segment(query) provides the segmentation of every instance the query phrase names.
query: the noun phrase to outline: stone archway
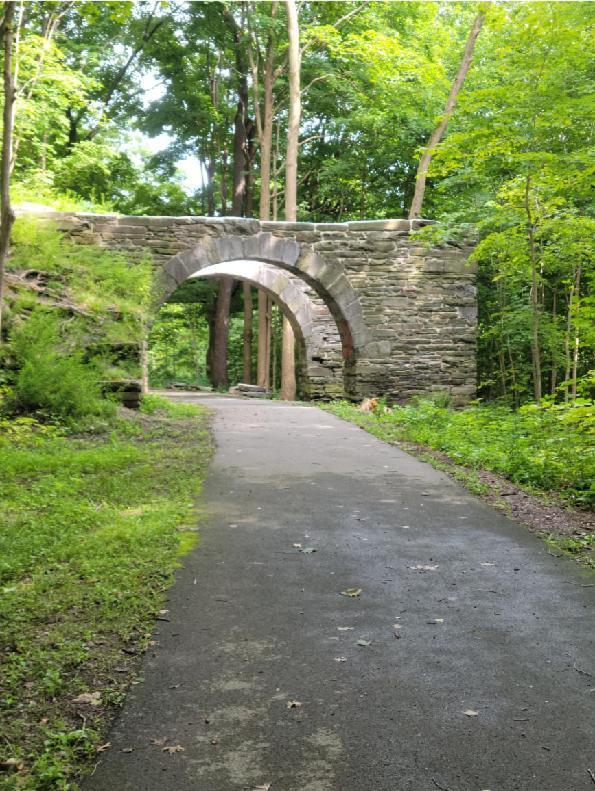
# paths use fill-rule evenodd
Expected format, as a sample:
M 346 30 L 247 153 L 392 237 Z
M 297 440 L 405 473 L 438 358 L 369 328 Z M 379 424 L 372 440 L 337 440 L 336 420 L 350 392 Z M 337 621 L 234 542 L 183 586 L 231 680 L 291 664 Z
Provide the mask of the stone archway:
M 241 260 L 263 262 L 288 271 L 305 281 L 325 303 L 333 316 L 342 342 L 343 356 L 351 375 L 359 353 L 365 348 L 369 336 L 358 297 L 341 267 L 325 260 L 305 244 L 301 244 L 292 239 L 277 237 L 267 231 L 248 236 L 225 236 L 217 238 L 207 237 L 191 248 L 171 257 L 164 265 L 162 278 L 163 300 L 185 280 L 211 265 Z
M 287 271 L 261 261 L 237 260 L 207 266 L 190 275 L 189 279 L 227 277 L 247 282 L 269 294 L 279 306 L 292 325 L 296 338 L 302 349 L 303 361 L 301 368 L 301 395 L 308 398 L 330 398 L 344 395 L 343 370 L 341 350 L 341 340 L 333 317 L 325 303 L 301 280 Z
M 76 243 L 95 244 L 122 252 L 131 263 L 149 256 L 153 264 L 158 298 L 163 299 L 192 274 L 211 265 L 239 260 L 260 261 L 287 272 L 306 284 L 330 311 L 340 335 L 348 394 L 357 399 L 372 395 L 385 395 L 390 401 L 405 401 L 412 396 L 437 390 L 449 392 L 458 404 L 474 396 L 476 384 L 476 348 L 477 302 L 474 267 L 467 264 L 471 246 L 457 243 L 436 244 L 419 237 L 416 232 L 430 221 L 395 219 L 349 221 L 340 223 L 314 222 L 262 222 L 255 219 L 227 217 L 156 217 L 55 213 L 52 218 Z

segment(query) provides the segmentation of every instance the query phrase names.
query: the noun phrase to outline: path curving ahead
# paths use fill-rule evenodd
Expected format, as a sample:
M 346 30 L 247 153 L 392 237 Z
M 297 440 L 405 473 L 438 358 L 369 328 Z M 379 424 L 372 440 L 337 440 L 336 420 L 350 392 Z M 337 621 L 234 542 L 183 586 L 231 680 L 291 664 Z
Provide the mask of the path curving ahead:
M 588 769 L 595 773 L 595 631 L 593 578 L 568 559 L 551 556 L 542 542 L 429 466 L 314 407 L 213 396 L 199 399 L 215 411 L 216 455 L 202 495 L 201 543 L 186 559 L 168 598 L 169 622 L 158 622 L 157 646 L 145 659 L 142 685 L 134 686 L 95 773 L 83 786 L 86 791 L 232 791 L 257 788 L 284 791 L 574 791 L 595 788 Z M 357 598 L 340 594 L 350 588 L 362 589 Z M 169 753 L 162 748 L 179 745 L 184 751 Z M 177 395 L 188 402 L 199 396 Z

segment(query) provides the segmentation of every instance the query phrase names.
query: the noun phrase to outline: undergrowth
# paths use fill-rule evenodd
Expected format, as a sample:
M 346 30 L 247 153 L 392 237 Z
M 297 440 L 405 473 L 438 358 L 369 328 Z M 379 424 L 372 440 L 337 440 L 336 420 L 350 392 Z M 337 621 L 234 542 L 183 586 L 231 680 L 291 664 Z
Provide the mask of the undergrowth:
M 0 536 L 0 728 L 4 738 L 0 751 L 0 788 L 34 790 L 75 789 L 81 768 L 94 760 L 108 724 L 121 702 L 135 672 L 136 658 L 148 644 L 152 625 L 180 557 L 195 542 L 196 532 L 180 532 L 180 525 L 195 518 L 195 505 L 210 448 L 204 409 L 158 402 L 150 399 L 143 415 L 123 411 L 92 433 L 72 434 L 60 423 L 39 422 L 33 417 L 0 419 L 0 521 L 3 527 Z

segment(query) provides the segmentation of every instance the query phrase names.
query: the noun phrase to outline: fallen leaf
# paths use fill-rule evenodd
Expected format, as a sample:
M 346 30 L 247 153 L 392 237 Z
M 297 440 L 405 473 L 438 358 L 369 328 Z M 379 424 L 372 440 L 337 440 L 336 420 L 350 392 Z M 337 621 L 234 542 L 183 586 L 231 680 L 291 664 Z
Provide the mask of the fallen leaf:
M 96 706 L 101 704 L 101 693 L 98 691 L 90 693 L 83 693 L 78 696 L 71 701 L 76 704 L 87 704 L 91 705 Z
M 99 753 L 103 752 L 108 749 L 111 745 L 111 742 L 107 742 L 103 744 L 96 747 L 96 752 Z
M 288 700 L 286 705 L 288 709 L 294 708 L 298 708 L 302 706 L 302 702 L 295 700 Z
M 341 590 L 341 595 L 344 596 L 353 598 L 358 597 L 359 597 L 362 592 L 362 588 L 348 588 L 342 591 Z
M 337 627 L 338 631 L 351 631 L 355 628 L 353 627 Z
M 150 743 L 156 746 L 161 746 L 165 745 L 169 738 L 165 737 L 161 737 L 161 738 L 150 739 Z
M 478 716 L 478 711 L 468 709 L 463 712 L 466 716 L 470 717 L 474 717 Z
M 170 754 L 172 754 L 177 753 L 185 751 L 185 748 L 178 744 L 179 745 L 165 747 L 161 750 Z
M 372 641 L 368 641 L 363 639 L 359 639 L 357 642 L 358 647 L 359 646 L 366 647 L 370 645 Z
M 424 565 L 420 564 L 419 565 L 408 567 L 412 570 L 421 571 L 432 571 L 437 569 L 439 565 Z

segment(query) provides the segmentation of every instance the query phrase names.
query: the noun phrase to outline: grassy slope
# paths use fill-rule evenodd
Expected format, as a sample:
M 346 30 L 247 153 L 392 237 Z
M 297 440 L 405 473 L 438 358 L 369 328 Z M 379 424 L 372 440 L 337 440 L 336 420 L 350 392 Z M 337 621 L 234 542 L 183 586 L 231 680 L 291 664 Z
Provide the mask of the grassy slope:
M 0 755 L 0 789 L 73 789 L 81 767 L 91 761 L 136 669 L 138 654 L 147 646 L 152 625 L 181 554 L 193 544 L 197 533 L 182 526 L 195 523 L 196 498 L 211 450 L 205 412 L 195 407 L 172 406 L 167 413 L 160 409 L 153 415 L 127 413 L 108 432 L 78 438 L 33 434 L 25 426 L 10 437 L 0 435 L 0 645 L 0 731 L 4 737 Z M 98 693 L 88 702 L 74 702 L 82 693 Z
M 557 411 L 532 409 L 515 413 L 505 408 L 485 406 L 474 406 L 455 411 L 427 402 L 368 413 L 347 402 L 335 402 L 324 407 L 338 416 L 351 421 L 383 440 L 393 443 L 413 443 L 421 448 L 423 459 L 437 467 L 453 474 L 476 493 L 484 493 L 485 486 L 474 473 L 479 470 L 489 470 L 540 496 L 552 497 L 565 504 L 588 507 L 593 505 L 595 494 L 595 459 L 593 413 L 591 405 Z M 549 537 L 553 543 L 591 565 L 593 561 L 594 534 L 575 538 Z M 441 452 L 423 454 L 423 448 Z M 420 448 L 404 448 L 415 451 Z

